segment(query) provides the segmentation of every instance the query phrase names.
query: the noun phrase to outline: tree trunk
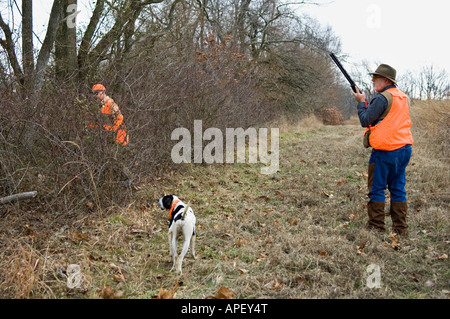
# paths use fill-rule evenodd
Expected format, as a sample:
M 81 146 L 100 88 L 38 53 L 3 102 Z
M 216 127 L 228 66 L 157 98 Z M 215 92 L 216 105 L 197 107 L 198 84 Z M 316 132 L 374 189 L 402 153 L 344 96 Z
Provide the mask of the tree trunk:
M 34 90 L 34 67 L 33 44 L 33 30 L 32 7 L 32 0 L 22 0 L 22 55 L 23 61 L 24 83 L 24 97 L 31 97 Z
M 35 92 L 38 96 L 41 90 L 44 80 L 45 71 L 49 61 L 51 51 L 55 42 L 56 34 L 59 25 L 60 19 L 60 11 L 64 0 L 54 0 L 49 19 L 46 35 L 39 53 L 36 64 L 35 83 Z
M 60 15 L 63 21 L 60 24 L 56 35 L 55 46 L 55 65 L 56 77 L 59 83 L 60 83 L 73 76 L 78 68 L 76 41 L 76 10 L 77 0 L 62 0 L 62 4 L 60 10 Z

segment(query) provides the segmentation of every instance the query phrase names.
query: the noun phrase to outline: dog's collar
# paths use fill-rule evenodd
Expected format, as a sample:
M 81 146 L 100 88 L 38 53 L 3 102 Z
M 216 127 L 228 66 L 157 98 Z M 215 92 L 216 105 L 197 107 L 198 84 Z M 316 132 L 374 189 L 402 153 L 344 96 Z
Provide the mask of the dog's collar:
M 180 201 L 179 199 L 175 199 L 173 202 L 169 212 L 169 218 L 172 218 L 172 213 L 175 207 Z

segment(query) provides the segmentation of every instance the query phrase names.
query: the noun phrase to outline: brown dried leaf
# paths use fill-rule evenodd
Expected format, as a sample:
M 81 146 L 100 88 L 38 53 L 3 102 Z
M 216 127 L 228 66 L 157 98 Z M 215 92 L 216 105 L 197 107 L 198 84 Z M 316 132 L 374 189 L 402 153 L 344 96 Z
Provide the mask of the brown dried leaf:
M 214 297 L 216 299 L 233 299 L 235 293 L 231 290 L 226 287 L 223 286 L 222 285 L 216 293 Z
M 286 286 L 277 279 L 274 279 L 263 286 L 265 287 L 272 290 L 281 289 Z
M 243 269 L 238 269 L 238 271 L 242 274 L 240 275 L 245 275 L 248 271 L 249 270 Z
M 126 282 L 126 280 L 123 274 L 116 274 L 112 276 L 113 280 L 115 280 L 117 282 Z
M 104 299 L 117 299 L 122 297 L 123 293 L 124 292 L 116 290 L 109 286 L 107 286 L 101 290 L 99 290 L 97 291 L 98 295 Z
M 329 198 L 334 198 L 334 195 L 332 193 L 328 193 L 323 190 L 322 189 L 322 194 Z
M 392 241 L 391 243 L 385 242 L 384 241 L 384 245 L 387 247 L 390 247 L 394 249 L 395 250 L 399 250 L 401 248 L 400 245 L 399 241 L 398 236 L 396 233 L 390 232 L 388 236 Z
M 244 238 L 238 237 L 238 239 L 236 241 L 235 245 L 238 247 L 240 247 L 247 244 L 247 240 Z
M 173 289 L 166 289 L 161 287 L 156 298 L 157 299 L 173 299 L 174 296 L 180 285 L 178 282 Z
M 89 240 L 89 236 L 85 234 L 84 234 L 74 231 L 72 235 L 72 239 L 75 241 L 87 241 Z
M 357 248 L 357 254 L 360 255 L 364 256 L 365 257 L 368 255 L 363 251 L 366 245 L 366 243 L 364 243 L 360 245 Z

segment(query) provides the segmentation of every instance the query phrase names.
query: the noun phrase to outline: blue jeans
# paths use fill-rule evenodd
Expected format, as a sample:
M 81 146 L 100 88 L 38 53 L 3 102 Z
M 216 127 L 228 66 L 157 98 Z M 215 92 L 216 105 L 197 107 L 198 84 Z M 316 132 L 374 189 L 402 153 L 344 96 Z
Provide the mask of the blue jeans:
M 385 202 L 385 190 L 387 186 L 391 195 L 391 202 L 407 202 L 405 186 L 406 184 L 405 170 L 410 160 L 412 149 L 411 145 L 406 145 L 394 151 L 387 151 L 373 150 L 369 162 L 369 178 L 368 183 L 370 200 L 374 202 Z

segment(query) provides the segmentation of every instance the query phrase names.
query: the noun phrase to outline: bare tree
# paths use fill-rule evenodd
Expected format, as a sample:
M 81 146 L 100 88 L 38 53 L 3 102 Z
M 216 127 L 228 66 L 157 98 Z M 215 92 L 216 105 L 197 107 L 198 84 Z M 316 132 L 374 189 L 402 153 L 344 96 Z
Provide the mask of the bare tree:
M 422 68 L 417 81 L 419 89 L 419 95 L 421 99 L 425 98 L 428 100 L 435 99 L 440 100 L 444 98 L 448 93 L 450 89 L 450 81 L 447 72 L 444 70 L 436 70 L 434 66 L 430 65 Z
M 21 68 L 17 58 L 15 44 L 12 38 L 12 32 L 9 27 L 4 21 L 0 12 L 0 26 L 4 33 L 5 39 L 0 39 L 0 43 L 4 49 L 8 52 L 8 58 L 18 82 L 22 84 L 22 92 L 26 96 L 39 92 L 42 87 L 44 78 L 44 73 L 49 61 L 51 52 L 55 39 L 56 33 L 60 19 L 60 13 L 62 0 L 54 0 L 48 23 L 48 28 L 33 70 L 34 63 L 32 37 L 32 0 L 23 0 L 23 31 L 22 36 L 23 48 L 22 52 L 23 58 L 23 65 Z

